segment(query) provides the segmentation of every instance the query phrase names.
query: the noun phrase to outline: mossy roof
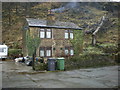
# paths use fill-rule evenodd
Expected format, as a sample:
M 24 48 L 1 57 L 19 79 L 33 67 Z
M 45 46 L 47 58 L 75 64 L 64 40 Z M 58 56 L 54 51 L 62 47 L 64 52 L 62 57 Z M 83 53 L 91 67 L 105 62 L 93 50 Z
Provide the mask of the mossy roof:
M 40 19 L 26 18 L 27 21 L 29 26 L 32 27 L 42 27 L 51 28 L 49 27 L 53 28 L 51 27 L 56 28 L 61 28 L 65 29 L 63 28 L 68 29 L 66 28 L 71 29 L 83 29 L 81 28 L 75 24 L 71 22 L 67 22 L 55 21 L 51 24 L 53 25 L 47 25 L 47 20 Z

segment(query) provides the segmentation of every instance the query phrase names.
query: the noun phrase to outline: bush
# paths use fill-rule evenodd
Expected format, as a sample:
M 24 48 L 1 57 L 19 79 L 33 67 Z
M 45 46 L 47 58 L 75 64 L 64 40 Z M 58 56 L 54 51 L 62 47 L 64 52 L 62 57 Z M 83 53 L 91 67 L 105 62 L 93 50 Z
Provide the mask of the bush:
M 10 49 L 9 48 L 8 53 L 9 58 L 14 59 L 17 57 L 19 57 L 19 54 L 22 54 L 22 50 L 20 49 Z
M 93 67 L 99 67 L 108 65 L 112 65 L 116 63 L 115 62 L 109 55 L 99 54 L 83 54 L 81 55 L 76 57 L 76 56 L 69 58 L 65 60 L 65 67 L 67 70 L 76 69 L 82 68 Z
M 101 44 L 99 45 L 103 50 L 105 53 L 116 53 L 118 50 L 118 46 L 114 44 L 108 43 L 104 44 Z
M 35 69 L 36 71 L 41 70 L 41 71 L 46 70 L 47 70 L 47 64 L 43 63 L 36 63 L 35 65 Z

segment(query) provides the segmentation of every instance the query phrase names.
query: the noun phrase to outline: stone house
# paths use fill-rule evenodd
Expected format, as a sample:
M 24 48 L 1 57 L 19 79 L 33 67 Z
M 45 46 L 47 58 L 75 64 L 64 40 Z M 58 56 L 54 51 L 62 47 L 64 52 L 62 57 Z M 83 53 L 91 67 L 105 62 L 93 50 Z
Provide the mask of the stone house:
M 74 35 L 73 30 L 77 29 L 81 30 L 82 29 L 78 27 L 78 26 L 71 22 L 63 22 L 55 20 L 54 14 L 50 13 L 48 13 L 47 18 L 47 20 L 37 19 L 30 18 L 26 18 L 26 19 L 28 26 L 30 35 L 37 36 L 40 38 L 40 42 L 39 46 L 36 51 L 36 56 L 41 57 L 56 57 L 73 56 L 74 54 L 74 49 L 71 43 L 70 44 L 70 39 L 74 39 Z M 23 51 L 26 52 L 26 50 Z M 25 47 L 24 49 L 26 49 Z

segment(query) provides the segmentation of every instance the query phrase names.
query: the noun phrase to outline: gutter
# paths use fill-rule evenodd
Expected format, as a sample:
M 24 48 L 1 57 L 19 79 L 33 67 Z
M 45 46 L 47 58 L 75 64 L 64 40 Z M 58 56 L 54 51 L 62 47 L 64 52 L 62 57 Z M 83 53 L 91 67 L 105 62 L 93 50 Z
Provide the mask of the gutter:
M 74 28 L 68 27 L 56 26 L 34 26 L 36 25 L 32 26 L 34 25 L 29 25 L 29 27 L 33 27 L 46 28 L 50 28 L 61 29 L 65 29 L 78 30 L 82 30 L 84 28 Z

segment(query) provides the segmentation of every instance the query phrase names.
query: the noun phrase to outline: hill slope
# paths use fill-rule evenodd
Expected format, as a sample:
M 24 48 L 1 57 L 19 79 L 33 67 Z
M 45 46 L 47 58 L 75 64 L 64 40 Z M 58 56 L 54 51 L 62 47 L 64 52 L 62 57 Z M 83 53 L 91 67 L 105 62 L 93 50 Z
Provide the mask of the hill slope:
M 23 28 L 24 20 L 26 17 L 37 18 L 47 19 L 47 10 L 49 9 L 56 10 L 55 13 L 56 19 L 62 21 L 73 22 L 79 26 L 80 27 L 84 28 L 85 32 L 87 29 L 88 31 L 93 29 L 94 30 L 95 30 L 99 23 L 103 15 L 107 14 L 108 18 L 107 22 L 104 25 L 101 29 L 101 31 L 104 33 L 100 34 L 102 33 L 97 34 L 100 35 L 97 37 L 99 42 L 102 43 L 107 42 L 112 43 L 116 43 L 117 45 L 117 39 L 118 37 L 117 32 L 117 28 L 118 18 L 116 13 L 117 11 L 115 7 L 118 4 L 113 4 L 114 8 L 116 12 L 113 12 L 110 8 L 111 4 L 105 3 L 56 3 L 58 2 L 52 3 L 47 3 L 41 2 L 43 3 L 39 3 L 35 2 L 37 3 L 3 3 L 3 42 L 4 42 L 12 48 L 22 48 L 22 34 L 21 32 Z M 85 46 L 91 44 L 91 35 L 86 34 L 85 37 L 84 42 Z M 105 7 L 103 10 L 103 6 Z M 10 9 L 9 7 L 10 5 Z M 64 10 L 63 8 L 64 6 Z M 61 9 L 62 7 L 62 11 Z

